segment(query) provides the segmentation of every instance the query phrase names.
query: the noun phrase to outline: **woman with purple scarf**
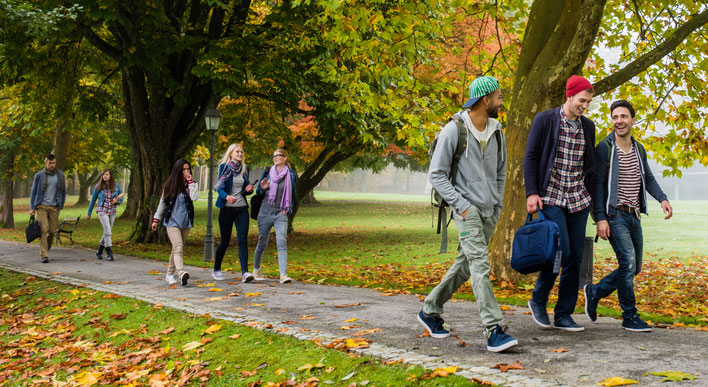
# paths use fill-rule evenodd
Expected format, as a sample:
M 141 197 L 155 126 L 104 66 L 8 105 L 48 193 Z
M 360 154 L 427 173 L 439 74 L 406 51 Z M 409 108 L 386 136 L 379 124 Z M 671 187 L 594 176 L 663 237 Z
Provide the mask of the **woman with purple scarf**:
M 220 243 L 216 249 L 212 277 L 216 280 L 225 280 L 220 267 L 230 242 L 233 226 L 236 226 L 239 259 L 241 271 L 241 279 L 243 283 L 252 281 L 254 277 L 248 270 L 248 255 L 247 240 L 249 224 L 248 204 L 245 197 L 253 193 L 253 186 L 249 182 L 249 168 L 244 162 L 244 152 L 241 144 L 230 144 L 220 163 L 218 181 L 214 188 L 218 195 L 215 205 L 220 209 L 218 219 L 221 237 Z
M 257 189 L 257 195 L 265 195 L 257 219 L 259 235 L 254 257 L 254 276 L 258 279 L 263 279 L 260 269 L 261 259 L 269 241 L 270 228 L 274 228 L 276 236 L 280 277 L 280 283 L 289 283 L 293 280 L 287 275 L 287 248 L 286 237 L 288 226 L 288 214 L 292 213 L 296 205 L 295 199 L 296 195 L 296 185 L 297 175 L 289 166 L 287 150 L 277 148 L 272 155 L 274 165 L 264 171 Z

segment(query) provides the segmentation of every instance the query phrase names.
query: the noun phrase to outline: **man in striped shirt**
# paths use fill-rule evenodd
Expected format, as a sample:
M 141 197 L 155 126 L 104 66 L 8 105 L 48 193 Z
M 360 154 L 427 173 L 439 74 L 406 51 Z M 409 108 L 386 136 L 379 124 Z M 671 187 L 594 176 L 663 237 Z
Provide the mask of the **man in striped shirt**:
M 672 216 L 672 208 L 665 194 L 656 181 L 649 167 L 644 147 L 632 137 L 632 128 L 636 121 L 634 109 L 630 103 L 624 100 L 617 100 L 611 106 L 611 118 L 614 131 L 598 144 L 595 150 L 596 164 L 596 181 L 594 209 L 598 236 L 609 241 L 618 259 L 618 268 L 594 285 L 588 284 L 584 286 L 586 316 L 595 322 L 597 318 L 597 306 L 600 299 L 609 296 L 613 291 L 617 290 L 623 318 L 622 328 L 631 331 L 651 332 L 651 327 L 639 317 L 637 311 L 633 283 L 634 276 L 641 271 L 643 237 L 639 213 L 647 213 L 646 192 L 659 201 L 667 219 Z

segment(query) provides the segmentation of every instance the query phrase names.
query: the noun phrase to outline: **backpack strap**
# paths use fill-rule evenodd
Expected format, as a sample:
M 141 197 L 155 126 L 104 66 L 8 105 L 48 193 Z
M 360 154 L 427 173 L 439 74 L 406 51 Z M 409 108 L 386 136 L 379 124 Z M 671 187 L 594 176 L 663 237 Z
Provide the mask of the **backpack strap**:
M 450 183 L 454 186 L 456 180 L 456 176 L 458 169 L 458 165 L 460 160 L 466 149 L 467 143 L 467 129 L 461 119 L 453 115 L 450 119 L 455 122 L 458 130 L 458 136 L 456 149 L 451 163 L 450 178 Z

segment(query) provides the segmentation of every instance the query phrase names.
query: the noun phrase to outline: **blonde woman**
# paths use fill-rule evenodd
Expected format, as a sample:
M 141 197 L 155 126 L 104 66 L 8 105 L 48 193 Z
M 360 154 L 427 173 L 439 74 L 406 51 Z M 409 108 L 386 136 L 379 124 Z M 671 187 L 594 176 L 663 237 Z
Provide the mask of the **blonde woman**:
M 248 270 L 248 255 L 247 240 L 249 225 L 249 212 L 246 196 L 253 194 L 253 187 L 249 182 L 249 168 L 244 162 L 244 152 L 241 144 L 236 143 L 229 146 L 220 163 L 218 181 L 214 188 L 218 195 L 215 205 L 220 209 L 218 219 L 221 237 L 220 243 L 216 250 L 212 276 L 216 280 L 225 280 L 220 267 L 230 242 L 232 229 L 235 224 L 237 234 L 238 254 L 243 282 L 250 282 L 255 278 Z
M 288 226 L 288 214 L 292 213 L 296 206 L 296 188 L 297 174 L 289 167 L 288 154 L 284 149 L 276 149 L 272 156 L 274 165 L 264 171 L 257 189 L 258 195 L 265 195 L 257 218 L 259 233 L 258 241 L 254 257 L 254 277 L 262 278 L 260 268 L 261 259 L 267 246 L 271 227 L 275 230 L 281 283 L 288 283 L 293 280 L 287 275 L 287 246 L 286 237 Z
M 102 254 L 105 247 L 108 261 L 114 261 L 112 246 L 112 229 L 115 219 L 117 211 L 117 206 L 123 202 L 123 194 L 120 185 L 116 183 L 113 173 L 110 169 L 105 169 L 101 175 L 101 180 L 95 187 L 87 214 L 85 219 L 90 219 L 94 205 L 98 202 L 98 206 L 96 212 L 103 229 L 103 233 L 96 255 L 98 260 L 103 260 Z

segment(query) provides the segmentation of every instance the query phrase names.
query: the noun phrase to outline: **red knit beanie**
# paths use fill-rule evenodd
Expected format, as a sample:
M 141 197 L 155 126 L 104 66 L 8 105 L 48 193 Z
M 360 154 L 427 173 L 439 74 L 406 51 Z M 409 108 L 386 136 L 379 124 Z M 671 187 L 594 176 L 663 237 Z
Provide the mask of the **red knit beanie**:
M 577 75 L 573 75 L 567 80 L 566 87 L 566 96 L 569 97 L 573 96 L 583 91 L 588 90 L 593 90 L 592 84 L 585 78 Z

